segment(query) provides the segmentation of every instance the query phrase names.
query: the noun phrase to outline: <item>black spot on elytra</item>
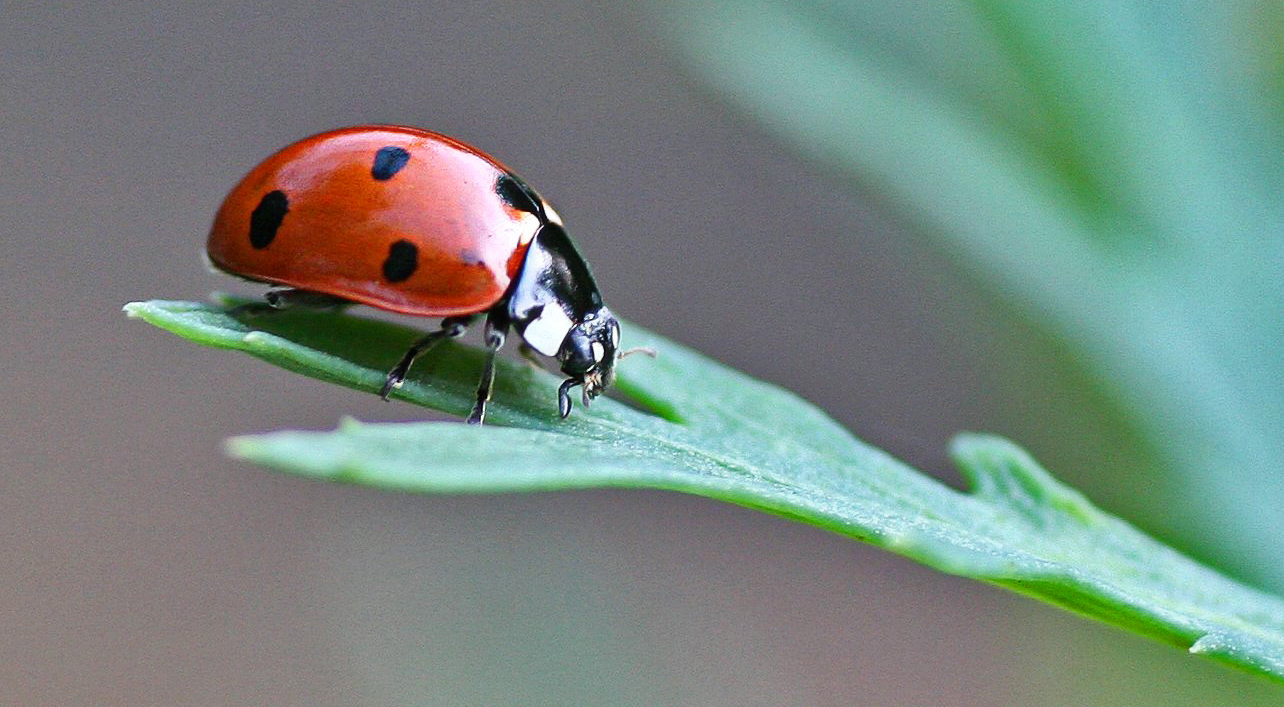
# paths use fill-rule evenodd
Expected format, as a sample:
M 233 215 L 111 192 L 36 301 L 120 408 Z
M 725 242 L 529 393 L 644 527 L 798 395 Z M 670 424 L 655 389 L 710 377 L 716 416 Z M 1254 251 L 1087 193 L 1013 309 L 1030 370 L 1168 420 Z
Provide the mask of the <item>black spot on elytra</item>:
M 390 282 L 400 282 L 409 278 L 415 271 L 418 265 L 417 261 L 418 249 L 414 244 L 404 240 L 399 240 L 391 244 L 388 256 L 384 263 L 382 268 L 385 279 Z
M 498 196 L 509 206 L 514 209 L 542 216 L 542 210 L 538 198 L 530 188 L 519 178 L 514 175 L 505 173 L 498 178 L 495 189 Z
M 263 249 L 272 243 L 283 220 L 288 211 L 289 204 L 286 196 L 281 190 L 273 190 L 262 197 L 261 201 L 251 213 L 250 219 L 249 240 L 254 249 Z
M 389 179 L 399 172 L 407 163 L 410 158 L 410 153 L 404 148 L 397 146 L 386 146 L 379 149 L 376 153 L 371 172 L 374 179 L 382 181 Z

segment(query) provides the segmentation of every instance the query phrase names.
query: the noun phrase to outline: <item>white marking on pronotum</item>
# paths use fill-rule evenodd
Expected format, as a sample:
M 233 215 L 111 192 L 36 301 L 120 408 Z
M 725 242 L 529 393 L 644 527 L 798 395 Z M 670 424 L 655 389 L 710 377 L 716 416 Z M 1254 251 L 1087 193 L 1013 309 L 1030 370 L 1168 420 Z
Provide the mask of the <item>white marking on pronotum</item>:
M 573 322 L 560 307 L 553 303 L 548 303 L 544 307 L 540 315 L 530 322 L 522 333 L 522 337 L 529 346 L 545 356 L 554 357 L 558 352 L 562 343 L 573 326 Z
M 594 360 L 598 362 L 602 361 L 605 355 L 605 348 L 601 342 L 593 341 L 591 345 Z

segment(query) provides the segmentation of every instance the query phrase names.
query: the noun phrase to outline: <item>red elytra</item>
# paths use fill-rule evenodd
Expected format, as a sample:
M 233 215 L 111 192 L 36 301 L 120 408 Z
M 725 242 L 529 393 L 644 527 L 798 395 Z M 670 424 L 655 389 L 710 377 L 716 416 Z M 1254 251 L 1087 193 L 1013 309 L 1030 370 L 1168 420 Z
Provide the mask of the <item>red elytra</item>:
M 329 131 L 294 143 L 261 162 L 228 194 L 216 217 L 206 247 L 211 260 L 219 268 L 242 277 L 333 296 L 405 314 L 443 316 L 482 312 L 497 302 L 508 289 L 541 222 L 538 215 L 506 203 L 496 189 L 498 181 L 512 173 L 493 158 L 455 139 L 429 131 L 399 126 L 360 126 Z

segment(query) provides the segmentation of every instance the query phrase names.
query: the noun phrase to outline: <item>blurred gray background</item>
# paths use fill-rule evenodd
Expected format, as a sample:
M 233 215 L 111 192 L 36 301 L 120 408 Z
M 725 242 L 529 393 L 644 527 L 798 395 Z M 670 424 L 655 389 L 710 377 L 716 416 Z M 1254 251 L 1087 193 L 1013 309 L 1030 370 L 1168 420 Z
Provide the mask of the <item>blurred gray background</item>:
M 7 705 L 755 705 L 1278 704 L 1279 692 L 1265 683 L 976 582 L 946 576 L 834 535 L 736 507 L 667 493 L 610 491 L 471 497 L 417 497 L 302 481 L 232 462 L 219 452 L 226 435 L 282 428 L 331 428 L 343 414 L 367 420 L 424 419 L 426 412 L 289 374 L 242 355 L 202 349 L 122 316 L 122 302 L 153 297 L 202 299 L 213 289 L 253 290 L 206 272 L 197 257 L 215 208 L 244 171 L 289 141 L 339 125 L 386 121 L 427 127 L 472 142 L 509 164 L 558 205 L 616 311 L 745 371 L 799 391 L 866 439 L 955 484 L 943 448 L 963 428 L 1008 433 L 1109 510 L 1128 513 L 1131 483 L 1101 478 L 1142 466 L 1125 430 L 1090 382 L 1058 356 L 1056 344 L 1020 323 L 872 202 L 799 160 L 690 82 L 644 11 L 619 3 L 503 2 L 236 3 L 44 3 L 0 8 L 0 244 L 0 703 Z

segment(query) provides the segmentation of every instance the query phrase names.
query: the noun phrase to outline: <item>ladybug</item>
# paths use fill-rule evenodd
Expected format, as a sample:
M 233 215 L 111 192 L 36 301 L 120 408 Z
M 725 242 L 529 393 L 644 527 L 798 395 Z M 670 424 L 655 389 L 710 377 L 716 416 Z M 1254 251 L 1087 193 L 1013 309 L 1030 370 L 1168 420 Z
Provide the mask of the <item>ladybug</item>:
M 370 125 L 337 129 L 301 140 L 275 153 L 249 172 L 223 201 L 209 234 L 207 252 L 212 265 L 235 276 L 276 285 L 254 309 L 268 310 L 290 306 L 335 306 L 357 303 L 408 315 L 443 317 L 440 328 L 417 340 L 388 374 L 379 395 L 386 400 L 393 389 L 400 387 L 415 360 L 440 342 L 462 336 L 472 322 L 483 315 L 487 357 L 468 423 L 481 424 L 491 395 L 495 357 L 512 328 L 523 339 L 522 353 L 554 357 L 567 377 L 558 390 L 559 413 L 564 420 L 571 411 L 570 389 L 580 385 L 585 406 L 613 383 L 619 354 L 620 324 L 604 303 L 588 266 L 569 237 L 558 214 L 516 174 L 482 151 L 444 135 L 412 127 Z

